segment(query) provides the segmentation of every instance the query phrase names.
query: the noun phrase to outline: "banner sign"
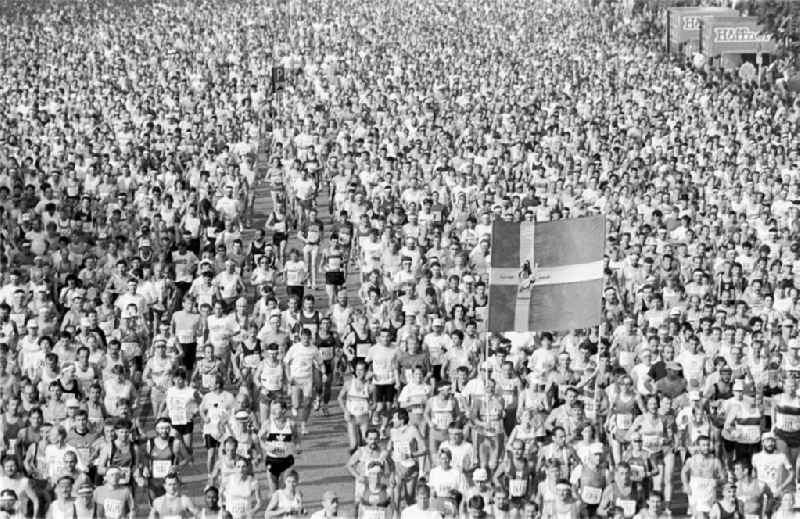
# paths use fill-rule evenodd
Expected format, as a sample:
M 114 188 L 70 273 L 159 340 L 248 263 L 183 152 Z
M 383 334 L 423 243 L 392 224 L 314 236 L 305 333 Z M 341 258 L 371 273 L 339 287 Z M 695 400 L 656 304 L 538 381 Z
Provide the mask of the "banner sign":
M 282 65 L 272 66 L 271 81 L 271 88 L 272 92 L 282 91 L 285 89 L 286 79 L 286 74 L 285 69 Z
M 694 46 L 695 51 L 699 46 L 699 31 L 701 18 L 707 16 L 734 16 L 738 14 L 735 10 L 726 8 L 716 7 L 673 7 L 666 10 L 666 28 L 665 35 L 667 48 L 674 52 L 678 52 L 685 43 Z
M 770 34 L 764 32 L 763 26 L 758 23 L 758 19 L 754 17 L 723 17 L 709 16 L 701 19 L 701 34 L 700 41 L 702 53 L 709 57 L 719 56 L 726 54 L 752 54 L 774 53 L 777 46 Z
M 507 222 L 494 222 L 492 233 L 491 260 L 489 274 L 489 310 L 487 330 L 491 332 L 565 330 L 594 326 L 600 322 L 601 314 L 606 221 L 604 216 L 589 217 L 538 223 L 530 222 L 513 223 Z

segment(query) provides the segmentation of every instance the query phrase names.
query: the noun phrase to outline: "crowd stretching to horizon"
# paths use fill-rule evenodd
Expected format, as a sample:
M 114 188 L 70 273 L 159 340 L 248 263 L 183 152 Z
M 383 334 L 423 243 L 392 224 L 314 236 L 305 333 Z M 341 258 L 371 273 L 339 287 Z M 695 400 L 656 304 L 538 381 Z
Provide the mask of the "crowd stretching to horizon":
M 42 0 L 27 2 L 0 0 L 0 513 L 0 519 L 254 519 L 630 518 L 781 519 L 800 517 L 800 387 L 800 107 L 776 58 L 752 82 L 714 64 L 667 55 L 663 47 L 662 5 L 657 1 L 525 0 L 195 0 Z M 547 221 L 599 214 L 607 220 L 602 323 L 589 329 L 488 333 L 490 247 L 493 221 Z M 342 471 L 353 476 L 353 495 L 322 491 L 321 509 L 309 510 L 296 462 L 313 420 L 343 414 L 350 457 Z M 209 473 L 201 497 L 186 490 L 185 474 L 194 467 Z M 269 187 L 267 221 L 255 205 L 257 185 Z

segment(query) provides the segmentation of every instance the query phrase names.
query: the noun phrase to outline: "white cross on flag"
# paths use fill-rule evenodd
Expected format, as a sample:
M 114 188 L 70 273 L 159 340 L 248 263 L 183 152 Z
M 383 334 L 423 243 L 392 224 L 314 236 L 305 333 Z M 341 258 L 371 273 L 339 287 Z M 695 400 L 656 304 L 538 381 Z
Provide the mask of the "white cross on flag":
M 603 284 L 603 257 L 605 245 L 605 216 L 590 217 L 538 223 L 530 222 L 495 222 L 493 226 L 490 269 L 488 330 L 492 332 L 523 331 L 555 331 L 589 327 L 599 324 L 601 317 L 601 303 Z

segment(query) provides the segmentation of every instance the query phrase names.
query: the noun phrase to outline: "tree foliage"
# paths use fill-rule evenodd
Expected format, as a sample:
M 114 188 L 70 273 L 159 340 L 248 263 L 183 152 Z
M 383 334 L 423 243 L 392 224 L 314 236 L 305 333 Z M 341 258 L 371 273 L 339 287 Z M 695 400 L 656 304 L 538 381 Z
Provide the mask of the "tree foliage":
M 786 47 L 786 50 L 793 49 L 800 43 L 800 1 L 794 0 L 750 0 L 750 12 L 759 19 L 768 31 L 774 33 L 776 39 L 781 46 Z

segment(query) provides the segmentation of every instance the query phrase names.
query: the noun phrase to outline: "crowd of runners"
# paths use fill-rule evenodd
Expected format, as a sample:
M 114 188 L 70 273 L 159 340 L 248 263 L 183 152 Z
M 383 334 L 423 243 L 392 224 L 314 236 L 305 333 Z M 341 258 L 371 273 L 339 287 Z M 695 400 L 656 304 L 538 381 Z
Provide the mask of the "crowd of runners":
M 696 518 L 782 519 L 794 517 L 800 453 L 800 303 L 800 106 L 768 69 L 759 87 L 707 65 L 701 70 L 663 54 L 657 3 L 529 0 L 335 1 L 56 0 L 0 3 L 0 466 L 0 519 L 331 518 L 660 518 L 683 513 Z M 493 219 L 545 221 L 603 213 L 608 220 L 603 317 L 600 326 L 585 330 L 487 333 L 488 273 Z M 320 509 L 307 510 L 295 459 L 315 418 L 341 412 L 347 425 L 353 496 L 324 492 Z M 209 479 L 201 497 L 182 491 L 182 474 L 192 465 L 205 466 Z M 256 185 L 270 187 L 267 222 L 253 211 Z M 275 65 L 285 72 L 285 83 L 271 81 Z

